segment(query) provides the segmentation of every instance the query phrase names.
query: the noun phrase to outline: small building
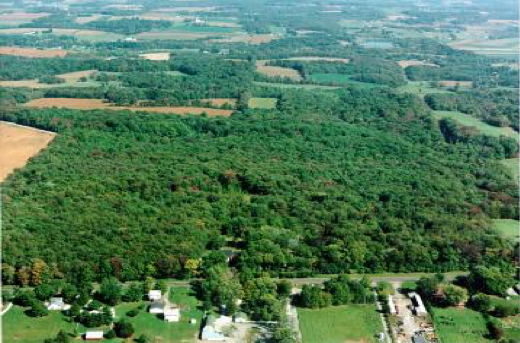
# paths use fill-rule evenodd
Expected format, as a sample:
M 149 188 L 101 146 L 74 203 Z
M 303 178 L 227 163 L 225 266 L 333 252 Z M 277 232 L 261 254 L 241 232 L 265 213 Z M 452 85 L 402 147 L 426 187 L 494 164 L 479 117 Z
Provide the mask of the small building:
M 162 292 L 159 290 L 150 290 L 148 293 L 148 299 L 151 301 L 160 301 L 162 298 Z
M 70 308 L 70 305 L 66 305 L 62 297 L 54 297 L 50 299 L 50 300 L 47 304 L 47 309 L 53 311 L 61 311 L 66 310 Z
M 395 304 L 391 295 L 388 295 L 387 304 L 388 302 L 389 312 L 391 314 L 396 314 L 397 312 Z
M 236 323 L 244 323 L 248 321 L 247 315 L 243 312 L 237 312 L 233 317 L 233 321 Z
M 415 314 L 418 316 L 423 316 L 427 315 L 427 311 L 421 298 L 419 294 L 418 294 L 414 292 L 409 294 L 410 299 L 411 298 L 414 308 Z
M 225 341 L 226 337 L 223 332 L 225 328 L 232 324 L 232 318 L 227 316 L 221 316 L 218 318 L 212 315 L 206 316 L 206 322 L 201 334 L 201 339 L 211 341 Z
M 158 301 L 156 302 L 152 302 L 149 308 L 149 313 L 156 314 L 163 314 L 165 306 L 163 302 Z
M 89 331 L 85 333 L 85 340 L 102 340 L 104 336 L 104 335 L 103 331 Z
M 173 306 L 169 305 L 171 306 L 166 306 L 163 313 L 164 315 L 164 320 L 167 322 L 179 322 L 180 318 L 180 310 L 177 306 Z

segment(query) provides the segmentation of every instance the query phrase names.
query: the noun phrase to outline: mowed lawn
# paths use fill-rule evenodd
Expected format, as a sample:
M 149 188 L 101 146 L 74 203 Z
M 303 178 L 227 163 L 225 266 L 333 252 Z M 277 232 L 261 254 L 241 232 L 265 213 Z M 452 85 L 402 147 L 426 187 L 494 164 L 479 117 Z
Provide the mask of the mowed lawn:
M 487 339 L 488 330 L 485 321 L 480 313 L 469 309 L 449 308 L 444 309 L 438 308 L 434 308 L 434 320 L 436 331 L 441 342 L 458 343 L 466 343 L 470 342 L 475 343 L 481 343 L 492 342 L 492 340 Z
M 249 101 L 248 105 L 250 108 L 259 109 L 273 109 L 276 107 L 277 103 L 277 99 L 275 98 L 251 98 Z
M 22 308 L 18 306 L 13 306 L 2 318 L 3 342 L 16 343 L 41 343 L 48 338 L 53 338 L 62 330 L 69 333 L 74 330 L 74 324 L 66 321 L 67 318 L 58 311 L 51 311 L 49 315 L 41 318 L 35 318 L 25 315 Z
M 502 128 L 489 125 L 475 117 L 460 112 L 452 111 L 433 111 L 434 115 L 437 119 L 448 118 L 454 119 L 464 126 L 470 126 L 474 127 L 483 134 L 496 137 L 505 136 L 513 138 L 518 140 L 518 134 L 509 128 Z
M 510 239 L 514 241 L 519 241 L 519 229 L 520 221 L 511 219 L 493 219 L 493 227 L 504 237 Z
M 309 309 L 298 309 L 300 328 L 302 333 L 303 343 L 334 343 L 357 342 L 377 342 L 377 334 L 383 331 L 382 322 L 376 309 L 375 305 L 346 305 L 313 310 Z

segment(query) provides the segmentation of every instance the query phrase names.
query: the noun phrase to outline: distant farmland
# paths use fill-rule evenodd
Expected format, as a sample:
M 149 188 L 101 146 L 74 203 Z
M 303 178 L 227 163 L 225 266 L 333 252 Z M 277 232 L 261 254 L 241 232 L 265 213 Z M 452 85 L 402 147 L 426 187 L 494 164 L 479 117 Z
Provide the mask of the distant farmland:
M 265 60 L 261 60 L 256 62 L 256 70 L 260 73 L 270 77 L 276 77 L 289 78 L 296 81 L 301 81 L 302 79 L 301 75 L 294 69 L 275 66 L 271 66 L 265 65 L 269 62 Z
M 104 109 L 102 110 L 126 110 L 144 112 L 186 115 L 184 114 L 190 114 L 199 115 L 205 113 L 209 116 L 229 116 L 232 114 L 232 110 L 215 109 L 199 107 L 149 107 L 127 106 L 114 106 L 99 99 L 82 99 L 60 98 L 39 98 L 31 101 L 25 104 L 26 107 L 35 108 L 53 108 L 51 107 L 84 110 Z
M 30 158 L 36 155 L 50 143 L 55 137 L 54 133 L 42 131 L 35 129 L 11 124 L 4 122 L 0 122 L 0 182 L 6 179 L 6 177 L 16 169 L 21 168 L 25 165 Z
M 4 47 L 0 47 L 0 55 L 5 55 L 20 56 L 32 58 L 43 58 L 64 57 L 69 53 L 67 51 L 59 49 L 45 50 L 29 48 L 8 47 Z

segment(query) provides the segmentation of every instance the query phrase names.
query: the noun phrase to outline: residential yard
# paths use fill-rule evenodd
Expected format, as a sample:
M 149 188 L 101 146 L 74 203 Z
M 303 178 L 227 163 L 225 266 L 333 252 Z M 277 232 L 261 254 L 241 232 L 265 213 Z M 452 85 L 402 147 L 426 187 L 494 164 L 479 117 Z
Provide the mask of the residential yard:
M 518 220 L 508 219 L 493 219 L 493 227 L 504 237 L 512 240 L 513 241 L 519 241 L 519 228 L 520 223 Z
M 504 337 L 505 339 L 514 340 L 515 342 L 520 341 L 520 316 L 514 316 L 516 317 L 512 317 L 506 318 L 501 320 L 502 324 L 502 328 L 504 329 Z
M 47 317 L 37 318 L 30 317 L 23 313 L 23 308 L 18 306 L 13 306 L 2 318 L 3 342 L 14 343 L 41 343 L 48 338 L 54 338 L 61 329 L 67 332 L 72 332 L 75 325 L 66 321 L 67 318 L 58 311 L 52 311 Z
M 177 323 L 171 323 L 165 322 L 162 318 L 157 315 L 148 313 L 148 306 L 149 302 L 146 301 L 134 303 L 127 303 L 117 306 L 116 311 L 116 315 L 118 320 L 125 317 L 134 324 L 135 332 L 137 337 L 144 334 L 150 337 L 152 342 L 193 342 L 199 331 L 203 313 L 197 308 L 198 302 L 196 298 L 190 294 L 187 288 L 183 287 L 171 287 L 169 301 L 176 304 L 181 307 L 181 320 Z M 126 317 L 126 313 L 131 310 L 139 307 L 140 305 L 144 305 L 144 309 L 140 310 L 139 314 L 135 317 Z M 189 324 L 190 317 L 197 320 L 196 324 Z
M 248 105 L 250 108 L 261 109 L 273 109 L 276 107 L 277 103 L 277 99 L 273 98 L 251 98 Z
M 443 309 L 439 308 L 434 308 L 434 320 L 436 332 L 441 342 L 458 343 L 468 343 L 466 342 L 479 343 L 491 342 L 493 341 L 484 337 L 489 333 L 481 313 L 469 309 L 449 308 Z
M 375 305 L 346 305 L 315 310 L 307 309 L 298 309 L 300 324 L 300 328 L 302 332 L 303 343 L 334 343 L 357 342 L 377 342 L 377 334 L 383 331 L 381 320 L 377 311 Z

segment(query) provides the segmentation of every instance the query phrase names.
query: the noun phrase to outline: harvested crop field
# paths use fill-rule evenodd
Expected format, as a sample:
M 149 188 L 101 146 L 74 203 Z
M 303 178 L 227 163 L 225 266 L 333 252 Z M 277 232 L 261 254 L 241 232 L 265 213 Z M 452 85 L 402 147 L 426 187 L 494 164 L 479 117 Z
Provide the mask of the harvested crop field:
M 63 29 L 57 28 L 52 31 L 52 35 L 67 36 L 73 36 L 79 39 L 86 40 L 94 42 L 101 42 L 112 41 L 124 38 L 124 36 L 116 33 L 93 30 L 64 29 Z M 34 34 L 39 33 L 43 35 L 47 35 L 48 28 L 11 28 L 7 29 L 0 29 L 0 34 Z
M 233 98 L 213 98 L 211 99 L 202 99 L 201 101 L 206 103 L 210 103 L 213 106 L 220 106 L 228 104 L 228 105 L 233 106 L 235 105 L 237 100 Z
M 94 87 L 100 85 L 94 81 L 84 82 L 80 82 L 81 77 L 89 77 L 98 71 L 94 70 L 88 70 L 86 71 L 81 71 L 61 74 L 56 76 L 65 80 L 65 83 L 52 84 L 40 83 L 37 79 L 27 80 L 5 81 L 0 81 L 0 87 L 23 88 L 43 89 L 47 88 L 70 87 Z
M 0 183 L 16 169 L 21 168 L 25 165 L 30 158 L 36 155 L 50 143 L 54 138 L 56 134 L 27 127 L 20 126 L 4 122 L 0 122 Z
M 158 53 L 150 53 L 140 54 L 139 57 L 143 59 L 155 61 L 166 61 L 170 59 L 170 53 L 168 52 L 162 52 Z
M 93 74 L 97 72 L 97 70 L 85 70 L 87 71 L 82 71 L 66 73 L 57 75 L 56 76 L 63 79 L 67 82 L 76 82 L 80 79 L 84 77 L 89 77 L 93 75 Z
M 270 66 L 266 65 L 268 61 L 266 60 L 261 60 L 256 62 L 256 70 L 260 73 L 270 77 L 276 77 L 289 78 L 296 81 L 301 81 L 302 79 L 301 75 L 294 69 L 275 66 Z
M 50 13 L 29 13 L 21 11 L 17 11 L 9 13 L 3 12 L 5 13 L 0 13 L 0 22 L 4 24 L 16 25 L 21 24 L 28 23 L 36 19 L 48 16 Z
M 69 53 L 67 51 L 59 49 L 53 49 L 45 50 L 29 48 L 22 48 L 14 47 L 4 46 L 0 48 L 0 55 L 5 55 L 20 56 L 32 58 L 43 58 L 64 57 Z
M 211 40 L 211 42 L 218 43 L 244 43 L 254 45 L 268 43 L 274 40 L 282 38 L 281 36 L 273 34 L 243 34 L 245 35 L 240 35 L 227 38 L 217 39 Z
M 24 106 L 32 108 L 53 108 L 51 107 L 62 108 L 84 110 L 102 109 L 107 110 L 125 110 L 156 113 L 173 114 L 178 114 L 182 115 L 187 114 L 193 114 L 197 115 L 205 113 L 209 116 L 230 116 L 232 112 L 231 110 L 214 109 L 199 107 L 149 107 L 127 106 L 114 106 L 99 99 L 82 99 L 60 98 L 41 98 L 32 100 L 25 104 Z
M 438 65 L 431 63 L 429 63 L 424 61 L 414 60 L 402 60 L 397 62 L 399 66 L 403 68 L 403 69 L 408 67 L 411 66 L 425 66 L 438 67 Z
M 452 81 L 444 80 L 446 81 L 441 81 L 440 83 L 442 87 L 457 87 L 455 86 L 464 87 L 468 87 L 468 88 L 472 87 L 473 83 L 470 81 Z

